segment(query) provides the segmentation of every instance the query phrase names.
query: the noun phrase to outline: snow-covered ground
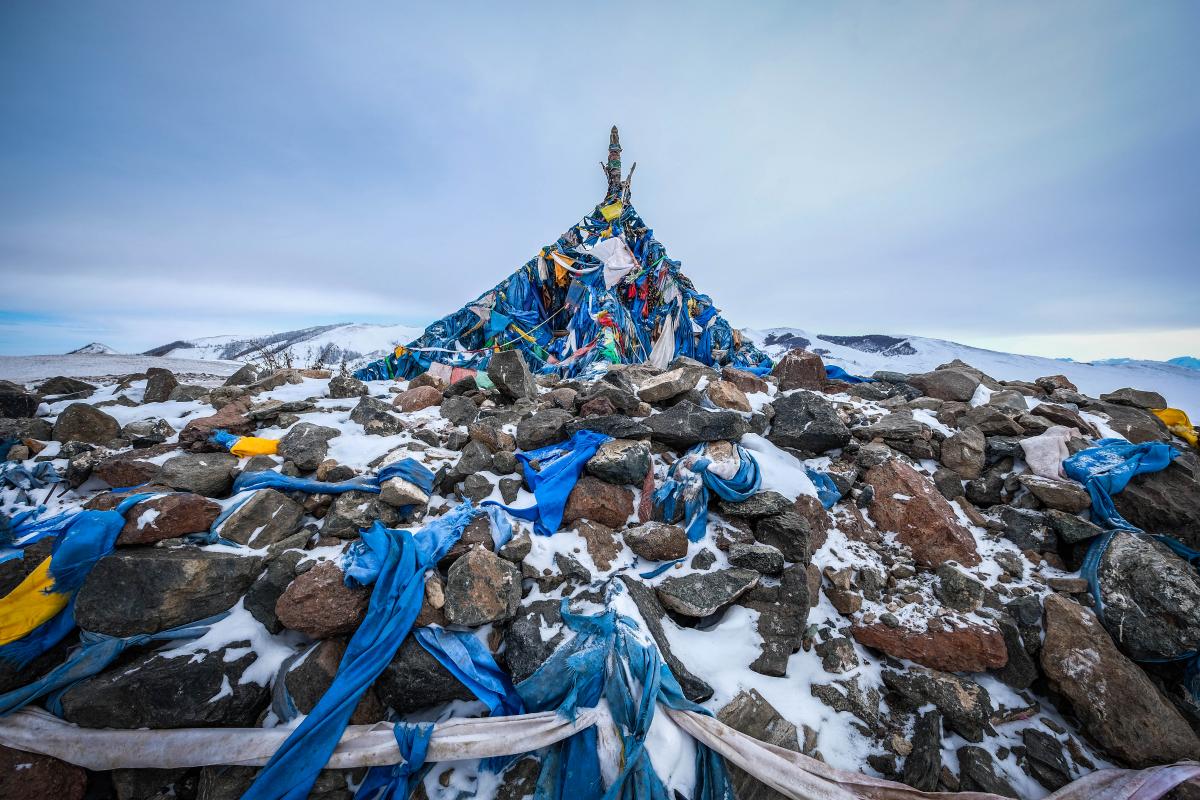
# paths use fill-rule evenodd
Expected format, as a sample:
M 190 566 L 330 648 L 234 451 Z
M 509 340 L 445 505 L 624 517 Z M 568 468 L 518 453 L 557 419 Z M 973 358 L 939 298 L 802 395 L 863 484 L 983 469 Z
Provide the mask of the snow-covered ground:
M 182 379 L 185 376 L 202 376 L 225 377 L 236 371 L 241 365 L 235 362 L 98 353 L 21 356 L 0 356 L 0 379 L 21 383 L 32 383 L 56 376 L 98 380 L 142 372 L 151 367 L 162 367 L 170 370 Z
M 238 335 L 224 335 L 170 343 L 147 351 L 157 355 L 192 359 L 243 360 L 254 357 L 263 349 L 281 355 L 286 351 L 296 367 L 313 366 L 321 358 L 325 366 L 339 364 L 343 358 L 355 365 L 381 357 L 392 350 L 395 345 L 408 343 L 423 334 L 423 328 L 413 326 L 346 323 L 304 329 L 257 337 Z
M 871 352 L 859 348 L 874 346 L 866 337 L 836 337 L 855 341 L 853 346 L 833 342 L 801 329 L 789 328 L 772 328 L 759 331 L 744 331 L 773 357 L 793 347 L 797 339 L 809 340 L 808 349 L 820 352 L 826 362 L 843 367 L 848 373 L 867 376 L 878 370 L 915 373 L 928 371 L 957 358 L 1000 380 L 1028 380 L 1047 375 L 1062 374 L 1078 386 L 1081 392 L 1093 397 L 1120 388 L 1129 387 L 1160 392 L 1171 406 L 1183 409 L 1193 418 L 1200 417 L 1200 371 L 1165 362 L 1129 360 L 1118 363 L 1086 363 L 999 352 L 932 338 L 899 335 L 888 337 L 902 343 Z

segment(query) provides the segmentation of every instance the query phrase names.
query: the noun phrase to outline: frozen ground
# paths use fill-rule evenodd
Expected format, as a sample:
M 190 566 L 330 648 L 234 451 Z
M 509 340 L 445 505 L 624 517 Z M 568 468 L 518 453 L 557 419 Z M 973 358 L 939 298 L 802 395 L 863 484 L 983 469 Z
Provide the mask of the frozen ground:
M 152 367 L 162 367 L 170 370 L 182 380 L 187 376 L 202 377 L 226 377 L 236 371 L 241 365 L 235 362 L 95 353 L 85 354 L 16 356 L 0 356 L 0 379 L 20 383 L 31 383 L 55 376 L 64 376 L 83 379 L 100 380 L 144 371 Z

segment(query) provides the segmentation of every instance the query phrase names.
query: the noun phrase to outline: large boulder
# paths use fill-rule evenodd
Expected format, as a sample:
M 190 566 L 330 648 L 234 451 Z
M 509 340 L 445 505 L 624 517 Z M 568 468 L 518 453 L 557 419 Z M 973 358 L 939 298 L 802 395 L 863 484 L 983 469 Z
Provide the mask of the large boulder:
M 981 742 L 994 710 L 990 696 L 986 689 L 971 679 L 936 670 L 914 667 L 902 671 L 884 670 L 881 677 L 888 688 L 901 695 L 914 707 L 919 708 L 931 704 L 944 716 L 947 726 L 971 742 Z
M 771 374 L 778 379 L 780 391 L 787 391 L 795 389 L 822 390 L 827 380 L 824 362 L 818 354 L 802 349 L 792 349 L 776 362 Z
M 298 469 L 304 472 L 315 471 L 326 457 L 328 450 L 328 442 L 341 433 L 337 429 L 306 422 L 295 424 L 279 441 L 277 451 L 279 456 L 293 462 Z
M 994 627 L 960 621 L 948 624 L 938 618 L 929 621 L 923 631 L 903 626 L 894 627 L 881 622 L 866 624 L 857 622 L 851 629 L 851 634 L 859 643 L 879 650 L 893 657 L 907 659 L 930 668 L 950 672 L 979 672 L 1003 667 L 1007 662 L 1007 650 L 1002 633 Z
M 152 651 L 136 655 L 133 659 L 75 685 L 61 696 L 63 719 L 87 728 L 160 729 L 203 727 L 253 727 L 269 698 L 269 688 L 252 681 L 242 681 L 242 677 L 259 656 L 241 640 L 206 653 L 202 651 L 171 656 Z
M 65 395 L 77 396 L 81 399 L 89 396 L 95 392 L 98 387 L 84 381 L 64 376 L 56 376 L 43 382 L 36 387 L 37 393 L 44 397 L 61 397 Z
M 1155 441 L 1170 441 L 1171 435 L 1164 423 L 1148 411 L 1135 407 L 1103 402 L 1090 402 L 1086 409 L 1092 413 L 1099 413 L 1108 419 L 1108 426 L 1130 441 L 1136 443 Z
M 523 399 L 536 400 L 538 391 L 536 383 L 522 354 L 517 350 L 508 350 L 492 354 L 487 365 L 487 375 L 504 399 L 512 401 Z
M 652 403 L 662 402 L 694 389 L 697 385 L 702 375 L 701 371 L 694 369 L 678 368 L 652 376 L 642 383 L 638 390 L 637 397 L 645 402 Z
M 870 468 L 864 478 L 874 491 L 870 507 L 871 516 L 880 529 L 895 532 L 899 541 L 911 549 L 915 560 L 921 565 L 934 567 L 945 561 L 954 560 L 965 566 L 976 566 L 980 561 L 973 536 L 958 520 L 953 509 L 932 483 L 899 458 L 893 458 Z
M 1098 580 L 1104 605 L 1103 624 L 1126 655 L 1138 661 L 1173 659 L 1200 648 L 1200 578 L 1190 564 L 1161 543 L 1127 532 L 1117 532 L 1112 539 L 1099 563 Z
M 739 568 L 732 568 L 704 573 L 695 573 L 686 576 L 668 579 L 659 584 L 656 590 L 659 601 L 667 608 L 685 617 L 704 618 L 733 602 L 759 583 L 760 574 L 751 570 Z
M 261 572 L 263 562 L 261 558 L 187 547 L 167 549 L 155 548 L 121 548 L 102 559 L 93 568 L 76 596 L 75 615 L 79 627 L 85 630 L 121 637 L 142 633 L 154 633 L 207 617 L 232 607 Z
M 412 387 L 396 395 L 392 404 L 401 411 L 407 413 L 419 411 L 428 408 L 441 405 L 444 399 L 442 391 L 432 386 L 422 385 L 423 386 Z
M 114 417 L 86 403 L 73 403 L 60 413 L 54 424 L 52 438 L 59 442 L 82 442 L 99 445 L 107 444 L 120 435 L 120 424 Z
M 648 438 L 651 434 L 651 429 L 642 421 L 620 414 L 603 415 L 584 418 L 572 418 L 566 425 L 566 435 L 569 436 L 581 430 L 590 430 L 610 436 L 616 439 L 641 439 Z
M 1166 401 L 1162 395 L 1156 392 L 1126 387 L 1100 395 L 1100 399 L 1110 403 L 1143 409 L 1162 409 L 1167 407 Z
M 1051 594 L 1045 598 L 1045 636 L 1040 656 L 1043 671 L 1052 688 L 1068 701 L 1090 737 L 1118 761 L 1132 767 L 1144 767 L 1200 758 L 1200 740 L 1180 712 L 1164 697 L 1141 669 L 1120 652 L 1093 612 L 1059 595 Z
M 375 682 L 375 689 L 383 703 L 402 714 L 411 713 L 432 706 L 440 705 L 456 700 L 475 700 L 473 693 L 410 635 L 404 641 L 391 661 Z
M 365 617 L 371 594 L 369 587 L 347 587 L 342 569 L 333 561 L 324 561 L 296 577 L 279 598 L 275 610 L 277 618 L 284 627 L 301 632 L 315 639 L 324 639 L 353 633 Z
M 147 383 L 143 399 L 143 403 L 160 403 L 168 400 L 172 392 L 179 384 L 173 373 L 165 368 L 151 367 L 146 371 Z
M 33 418 L 41 401 L 38 396 L 25 390 L 22 386 L 8 381 L 0 381 L 0 418 Z
M 1152 533 L 1169 535 L 1179 539 L 1193 548 L 1200 549 L 1200 455 L 1186 451 L 1173 460 L 1167 468 L 1158 472 L 1142 474 L 1133 478 L 1123 491 L 1113 496 L 1114 505 L 1119 513 L 1135 526 Z
M 633 513 L 633 494 L 628 488 L 612 484 L 593 477 L 588 474 L 579 479 L 569 495 L 564 510 L 562 520 L 565 525 L 579 520 L 590 520 L 614 529 L 623 527 L 628 519 Z
M 159 482 L 174 489 L 214 497 L 227 495 L 232 487 L 234 475 L 239 459 L 230 453 L 186 453 L 169 459 L 163 464 L 158 477 Z
M 586 469 L 589 474 L 607 482 L 617 485 L 641 485 L 651 465 L 650 448 L 643 442 L 625 439 L 615 439 L 600 446 L 594 456 L 587 462 Z
M 117 539 L 117 545 L 151 544 L 161 540 L 181 537 L 189 534 L 207 532 L 221 511 L 220 505 L 200 495 L 189 493 L 173 493 L 144 501 L 133 506 L 125 516 L 126 522 Z
M 445 612 L 447 620 L 452 624 L 474 627 L 492 622 L 505 621 L 514 617 L 520 605 L 522 589 L 521 573 L 517 566 L 478 546 L 456 561 L 449 569 L 445 592 Z
M 305 512 L 304 507 L 276 489 L 263 489 L 256 491 L 240 504 L 222 523 L 219 533 L 223 538 L 255 548 L 262 548 L 280 541 L 295 533 Z
M 688 400 L 682 400 L 667 410 L 649 417 L 645 424 L 650 428 L 652 438 L 669 446 L 684 449 L 699 443 L 726 440 L 737 440 L 748 431 L 747 423 L 739 413 L 731 411 L 711 411 L 704 409 Z
M 851 439 L 850 431 L 838 415 L 832 404 L 822 396 L 809 392 L 800 391 L 775 400 L 773 405 L 775 413 L 767 438 L 777 446 L 793 448 L 808 453 L 818 454 L 845 446 Z
M 1029 473 L 1024 473 L 1018 476 L 1019 482 L 1047 508 L 1075 514 L 1090 508 L 1091 498 L 1086 489 L 1076 481 L 1048 478 Z
M 724 380 L 717 380 L 709 383 L 704 391 L 705 396 L 717 407 L 741 412 L 752 412 L 752 407 L 744 391 L 732 382 Z
M 962 369 L 947 368 L 910 376 L 907 382 L 928 396 L 943 400 L 966 402 L 971 400 L 981 381 L 978 376 Z

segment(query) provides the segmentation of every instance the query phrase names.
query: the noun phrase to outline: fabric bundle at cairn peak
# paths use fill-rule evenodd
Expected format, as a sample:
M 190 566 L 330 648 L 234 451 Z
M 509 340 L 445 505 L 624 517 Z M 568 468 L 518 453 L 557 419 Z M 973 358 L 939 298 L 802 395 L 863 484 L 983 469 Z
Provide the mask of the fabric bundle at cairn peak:
M 730 365 L 763 375 L 771 366 L 771 360 L 727 323 L 709 296 L 699 292 L 629 202 L 629 179 L 621 180 L 620 145 L 613 127 L 606 170 L 609 181 L 608 195 L 594 210 L 501 283 L 461 309 L 431 324 L 417 340 L 396 348 L 394 353 L 355 372 L 360 380 L 412 378 L 427 371 L 452 383 L 455 370 L 481 370 L 495 352 L 514 350 L 521 353 L 533 371 L 574 377 L 595 374 L 602 364 L 648 362 L 663 369 L 675 357 L 686 356 L 711 366 Z

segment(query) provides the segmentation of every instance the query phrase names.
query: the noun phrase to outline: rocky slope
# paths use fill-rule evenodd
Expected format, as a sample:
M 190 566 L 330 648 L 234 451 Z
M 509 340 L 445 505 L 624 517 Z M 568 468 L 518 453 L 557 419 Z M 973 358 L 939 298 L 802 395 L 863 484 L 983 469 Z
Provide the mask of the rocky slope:
M 1141 766 L 1200 756 L 1199 711 L 1185 691 L 1182 665 L 1133 661 L 1192 648 L 1200 641 L 1200 584 L 1188 565 L 1164 547 L 1131 536 L 1115 541 L 1100 571 L 1110 612 L 1100 623 L 1078 568 L 1097 527 L 1088 521 L 1088 496 L 1080 484 L 1031 471 L 1022 444 L 1056 426 L 1074 429 L 1073 451 L 1102 436 L 1168 441 L 1171 434 L 1144 408 L 1161 400 L 1132 390 L 1088 398 L 1062 375 L 1003 383 L 961 362 L 854 386 L 826 381 L 820 356 L 799 349 L 786 355 L 767 379 L 681 360 L 663 374 L 643 366 L 616 367 L 593 384 L 530 377 L 520 362 L 493 370 L 495 388 L 480 389 L 471 377 L 447 387 L 432 377 L 365 385 L 343 375 L 294 370 L 183 382 L 164 369 L 95 384 L 60 377 L 31 387 L 0 383 L 0 439 L 19 439 L 4 456 L 30 467 L 48 460 L 68 479 L 63 489 L 0 488 L 0 510 L 112 508 L 122 487 L 144 485 L 172 492 L 131 510 L 114 552 L 95 567 L 75 601 L 81 628 L 120 636 L 164 630 L 229 609 L 231 613 L 199 641 L 133 648 L 114 666 L 62 695 L 63 715 L 80 726 L 117 728 L 275 725 L 271 688 L 283 682 L 304 714 L 330 683 L 347 640 L 366 614 L 367 593 L 344 586 L 339 558 L 365 525 L 413 526 L 447 512 L 460 499 L 531 503 L 514 455 L 589 428 L 615 436 L 589 462 L 554 536 L 532 536 L 526 526 L 498 552 L 482 517 L 428 578 L 420 623 L 473 629 L 519 683 L 569 635 L 559 617 L 559 598 L 592 601 L 607 582 L 619 580 L 687 693 L 737 729 L 845 768 L 886 776 L 925 790 L 982 790 L 1033 798 L 1106 765 Z M 254 776 L 246 767 L 90 773 L 62 762 L 2 749 L 1 796 L 116 797 L 236 798 Z M 648 496 L 680 454 L 698 442 L 736 442 L 753 452 L 763 474 L 760 492 L 741 504 L 712 499 L 705 538 L 690 543 L 677 519 L 662 519 Z M 482 712 L 469 691 L 409 638 L 361 702 L 352 721 L 441 719 Z M 437 474 L 433 494 L 413 507 L 411 493 L 309 495 L 263 490 L 235 510 L 219 529 L 227 544 L 191 544 L 228 507 L 235 475 L 265 469 L 335 481 L 369 473 L 402 457 L 415 457 Z M 1133 523 L 1200 548 L 1200 458 L 1176 441 L 1185 453 L 1163 472 L 1138 477 L 1116 500 L 1120 512 Z M 497 779 L 468 762 L 433 766 L 423 788 L 430 797 L 525 796 L 537 766 L 525 758 Z M 281 440 L 280 455 L 238 459 L 208 441 L 215 428 Z M 73 638 L 21 673 L 0 672 L 0 692 L 22 685 L 60 660 Z M 314 797 L 350 797 L 360 774 L 324 772 Z M 0 564 L 0 592 L 8 592 L 44 554 Z M 827 473 L 842 497 L 827 511 L 819 500 L 807 468 Z M 659 737 L 649 744 L 656 764 L 680 764 L 678 739 Z M 735 772 L 740 797 L 770 794 Z M 683 769 L 662 776 L 679 790 L 689 791 Z

